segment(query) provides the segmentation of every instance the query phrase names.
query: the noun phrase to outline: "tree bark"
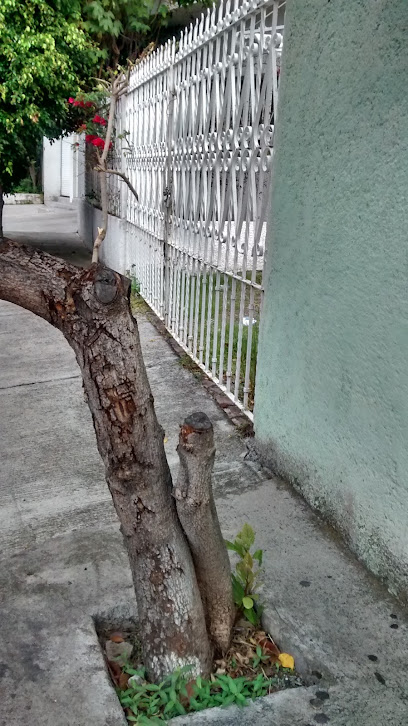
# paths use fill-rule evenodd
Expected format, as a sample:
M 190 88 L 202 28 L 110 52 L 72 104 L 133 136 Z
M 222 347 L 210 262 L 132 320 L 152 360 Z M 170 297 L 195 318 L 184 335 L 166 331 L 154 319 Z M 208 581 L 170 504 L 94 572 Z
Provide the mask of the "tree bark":
M 105 465 L 106 477 L 119 518 L 130 561 L 137 601 L 144 660 L 149 676 L 157 681 L 178 667 L 189 664 L 195 673 L 209 674 L 212 654 L 206 629 L 204 613 L 189 547 L 179 522 L 174 501 L 171 495 L 171 477 L 164 450 L 163 432 L 157 420 L 142 355 L 136 322 L 131 314 L 128 297 L 130 281 L 102 265 L 93 265 L 84 271 L 50 255 L 6 240 L 0 246 L 0 298 L 24 307 L 46 320 L 60 330 L 74 350 L 81 370 L 95 429 L 98 448 Z
M 33 192 L 36 193 L 37 191 L 37 177 L 35 165 L 35 161 L 30 161 L 29 166 L 29 173 L 33 188 Z
M 179 519 L 187 538 L 193 558 L 196 574 L 205 610 L 208 632 L 217 651 L 226 652 L 230 644 L 232 628 L 235 616 L 235 610 L 232 591 L 230 562 L 222 534 L 215 506 L 211 482 L 215 451 L 213 429 L 211 422 L 205 413 L 198 412 L 187 417 L 180 429 L 178 452 L 180 460 L 179 476 L 174 491 Z

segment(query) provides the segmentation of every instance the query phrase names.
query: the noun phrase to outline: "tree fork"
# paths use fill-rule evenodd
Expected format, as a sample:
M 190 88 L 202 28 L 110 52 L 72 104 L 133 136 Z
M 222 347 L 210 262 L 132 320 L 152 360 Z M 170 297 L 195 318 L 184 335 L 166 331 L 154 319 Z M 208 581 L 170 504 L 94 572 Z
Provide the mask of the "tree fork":
M 230 563 L 226 547 L 223 539 L 212 492 L 212 472 L 215 454 L 213 427 L 206 413 L 196 412 L 187 417 L 180 429 L 178 451 L 180 462 L 179 476 L 174 491 L 179 519 L 187 538 L 193 558 L 197 578 L 205 610 L 208 630 L 212 641 L 219 652 L 226 652 L 230 644 L 232 628 L 235 616 L 235 609 L 233 600 Z
M 93 265 L 88 269 L 80 269 L 46 253 L 5 240 L 0 246 L 0 298 L 21 306 L 41 317 L 60 330 L 74 350 L 81 371 L 96 434 L 98 449 L 105 466 L 106 478 L 120 522 L 129 557 L 136 595 L 144 660 L 149 676 L 157 681 L 180 666 L 191 665 L 194 674 L 209 675 L 212 659 L 211 647 L 206 629 L 204 612 L 190 551 L 179 521 L 171 491 L 171 476 L 164 451 L 163 432 L 157 420 L 144 364 L 136 322 L 129 309 L 129 280 L 101 265 Z

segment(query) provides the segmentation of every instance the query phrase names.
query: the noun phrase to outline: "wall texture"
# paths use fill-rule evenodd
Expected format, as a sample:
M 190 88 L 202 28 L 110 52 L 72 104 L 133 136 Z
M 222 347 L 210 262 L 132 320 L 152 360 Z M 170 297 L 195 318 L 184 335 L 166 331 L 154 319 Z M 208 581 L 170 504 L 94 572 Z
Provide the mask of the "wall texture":
M 408 597 L 408 92 L 408 5 L 406 0 L 288 0 L 275 157 L 265 303 L 262 325 L 255 407 L 255 426 L 258 443 L 270 465 L 300 489 L 306 499 L 342 531 L 358 556 L 400 596 Z

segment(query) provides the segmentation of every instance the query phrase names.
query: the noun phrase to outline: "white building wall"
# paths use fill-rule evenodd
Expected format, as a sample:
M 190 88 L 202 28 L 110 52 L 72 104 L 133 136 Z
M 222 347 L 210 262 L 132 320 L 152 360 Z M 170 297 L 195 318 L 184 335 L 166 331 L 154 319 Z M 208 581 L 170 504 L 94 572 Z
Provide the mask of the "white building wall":
M 73 146 L 79 139 L 75 134 L 64 138 L 51 141 L 45 138 L 43 141 L 43 179 L 44 203 L 57 202 L 73 203 L 78 198 L 79 194 L 80 175 L 79 170 L 79 157 L 81 153 L 78 148 Z
M 43 180 L 44 202 L 51 201 L 58 201 L 60 196 L 61 159 L 61 140 L 59 139 L 52 142 L 45 138 L 43 139 Z

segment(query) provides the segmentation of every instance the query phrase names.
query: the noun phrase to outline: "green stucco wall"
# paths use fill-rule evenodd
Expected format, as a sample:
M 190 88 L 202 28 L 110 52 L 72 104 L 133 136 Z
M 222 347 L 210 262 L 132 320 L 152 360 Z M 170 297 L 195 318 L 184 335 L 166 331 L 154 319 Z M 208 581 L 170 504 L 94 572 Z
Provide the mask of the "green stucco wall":
M 306 499 L 343 532 L 356 554 L 400 596 L 408 596 L 408 0 L 288 0 L 275 153 L 265 300 L 261 329 L 255 407 L 255 428 L 258 444 L 269 464 L 301 490 Z

